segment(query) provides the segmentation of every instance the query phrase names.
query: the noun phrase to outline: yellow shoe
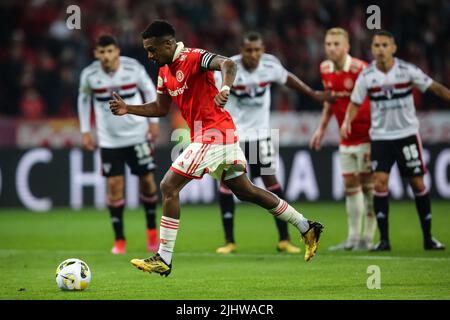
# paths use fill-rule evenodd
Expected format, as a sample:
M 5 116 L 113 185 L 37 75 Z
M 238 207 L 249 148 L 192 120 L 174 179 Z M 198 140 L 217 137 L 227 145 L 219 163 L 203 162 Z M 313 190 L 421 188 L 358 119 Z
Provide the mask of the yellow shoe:
M 293 245 L 290 241 L 286 240 L 281 240 L 283 241 L 279 241 L 277 245 L 277 251 L 281 252 L 285 252 L 293 254 L 297 254 L 301 252 L 301 250 L 300 248 Z
M 302 238 L 305 243 L 305 254 L 304 258 L 307 262 L 311 260 L 314 255 L 315 255 L 318 248 L 320 235 L 323 230 L 324 226 L 318 222 L 308 221 L 310 226 L 308 230 L 303 234 L 302 233 Z
M 228 243 L 224 246 L 220 247 L 216 250 L 216 253 L 225 254 L 229 254 L 235 252 L 236 248 L 236 247 L 235 243 Z
M 130 261 L 132 265 L 141 270 L 145 272 L 147 272 L 152 273 L 152 272 L 160 274 L 162 276 L 166 276 L 166 277 L 171 273 L 172 265 L 172 264 L 168 265 L 160 256 L 161 255 L 157 254 L 152 257 L 150 257 L 146 259 L 133 259 Z

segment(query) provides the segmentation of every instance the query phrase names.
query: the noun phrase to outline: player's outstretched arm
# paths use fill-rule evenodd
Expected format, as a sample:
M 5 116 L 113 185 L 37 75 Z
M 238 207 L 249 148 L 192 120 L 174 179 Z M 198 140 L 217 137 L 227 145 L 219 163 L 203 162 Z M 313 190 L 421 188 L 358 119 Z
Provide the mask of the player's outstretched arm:
M 288 76 L 285 85 L 290 88 L 299 92 L 307 95 L 316 101 L 320 103 L 327 102 L 331 102 L 331 103 L 335 102 L 335 98 L 332 93 L 333 92 L 327 91 L 318 91 L 314 90 L 308 85 L 298 78 L 297 76 L 290 72 L 288 72 Z
M 127 105 L 121 97 L 117 93 L 113 92 L 113 96 L 114 100 L 109 100 L 110 108 L 111 112 L 115 115 L 122 116 L 120 115 L 131 114 L 148 117 L 162 117 L 167 115 L 170 109 L 171 102 L 171 98 L 167 95 L 158 94 L 156 101 L 140 105 Z
M 450 90 L 443 85 L 436 81 L 433 81 L 433 82 L 428 89 L 430 91 L 444 100 L 448 102 L 450 101 Z
M 212 70 L 221 71 L 222 77 L 222 87 L 219 92 L 219 93 L 215 98 L 215 103 L 219 106 L 223 107 L 228 100 L 229 92 L 232 85 L 235 79 L 237 71 L 237 66 L 235 62 L 228 58 L 216 54 L 209 64 L 208 69 Z
M 332 116 L 332 111 L 330 106 L 328 102 L 324 102 L 324 104 L 320 121 L 318 128 L 317 128 L 312 137 L 309 145 L 311 149 L 316 150 L 320 150 L 321 144 L 322 139 L 324 135 L 329 122 Z
M 347 109 L 344 121 L 340 130 L 341 136 L 345 139 L 349 138 L 348 137 L 350 133 L 351 135 L 351 124 L 354 119 L 356 116 L 359 110 L 360 105 L 353 103 L 355 102 L 350 102 Z

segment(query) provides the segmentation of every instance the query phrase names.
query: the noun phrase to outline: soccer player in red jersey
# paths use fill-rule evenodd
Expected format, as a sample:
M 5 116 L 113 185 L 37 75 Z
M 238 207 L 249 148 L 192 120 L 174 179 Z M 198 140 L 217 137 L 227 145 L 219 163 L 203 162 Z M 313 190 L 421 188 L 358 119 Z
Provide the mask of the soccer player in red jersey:
M 355 130 L 346 139 L 341 138 L 339 149 L 340 164 L 345 185 L 347 218 L 348 216 L 348 235 L 346 240 L 340 244 L 329 248 L 332 250 L 367 250 L 371 248 L 376 225 L 376 221 L 373 209 L 373 187 L 370 158 L 370 140 L 369 136 L 370 122 L 370 109 L 369 102 L 366 98 L 353 125 Z M 325 51 L 328 59 L 320 64 L 320 71 L 325 89 L 332 90 L 337 99 L 334 103 L 325 102 L 320 123 L 310 142 L 310 147 L 316 150 L 320 149 L 320 144 L 332 115 L 336 117 L 339 127 L 341 127 L 344 120 L 346 111 L 354 85 L 359 74 L 368 64 L 349 55 L 349 39 L 348 34 L 343 28 L 332 28 L 327 31 L 325 39 Z M 365 219 L 363 234 L 360 236 L 363 215 Z
M 315 254 L 318 246 L 319 237 L 323 227 L 320 223 L 308 220 L 286 202 L 270 192 L 253 185 L 245 174 L 246 162 L 245 156 L 239 146 L 235 126 L 231 117 L 223 108 L 228 99 L 229 92 L 236 75 L 236 64 L 228 58 L 199 49 L 184 47 L 183 42 L 176 42 L 174 27 L 165 21 L 157 20 L 150 24 L 142 34 L 144 48 L 147 52 L 149 60 L 156 62 L 161 66 L 159 71 L 156 102 L 139 105 L 127 105 L 116 93 L 110 103 L 110 109 L 114 115 L 134 114 L 149 117 L 159 117 L 167 115 L 172 101 L 178 106 L 191 131 L 191 144 L 179 155 L 163 178 L 161 185 L 163 213 L 160 226 L 160 247 L 157 254 L 146 259 L 134 259 L 130 262 L 136 267 L 147 272 L 154 272 L 166 276 L 170 274 L 172 267 L 172 256 L 179 225 L 180 213 L 179 193 L 185 185 L 193 179 L 200 179 L 206 173 L 222 181 L 240 200 L 253 202 L 266 209 L 275 216 L 294 225 L 299 231 L 305 243 L 305 260 L 309 261 Z M 215 86 L 213 70 L 220 70 L 222 74 L 222 86 L 219 91 Z

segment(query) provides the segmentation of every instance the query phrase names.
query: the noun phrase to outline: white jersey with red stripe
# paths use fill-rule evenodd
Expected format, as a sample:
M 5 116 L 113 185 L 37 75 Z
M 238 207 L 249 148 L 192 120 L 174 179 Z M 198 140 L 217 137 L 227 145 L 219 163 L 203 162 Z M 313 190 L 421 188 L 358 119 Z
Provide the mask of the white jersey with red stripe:
M 120 95 L 127 104 L 140 104 L 156 100 L 156 93 L 155 86 L 142 65 L 137 60 L 130 58 L 121 56 L 118 69 L 113 73 L 106 73 L 101 66 L 100 61 L 95 61 L 81 71 L 78 101 L 78 112 L 81 132 L 85 133 L 90 131 L 90 126 L 91 104 L 94 104 L 94 109 L 99 146 L 105 148 L 119 148 L 134 145 L 146 141 L 148 132 L 148 118 L 132 115 L 116 116 L 111 113 L 108 101 L 112 99 L 112 92 L 114 91 Z M 158 118 L 150 118 L 150 122 L 158 122 Z
M 268 54 L 263 54 L 256 69 L 251 71 L 247 70 L 243 64 L 241 55 L 236 55 L 230 58 L 237 64 L 237 71 L 236 78 L 230 91 L 229 100 L 224 108 L 230 113 L 237 128 L 240 141 L 252 141 L 264 139 L 270 137 L 270 125 L 269 121 L 271 96 L 270 89 L 273 82 L 281 84 L 285 84 L 287 80 L 288 72 L 281 63 L 275 56 Z M 217 88 L 221 87 L 221 73 L 216 71 L 215 76 Z
M 374 61 L 364 70 L 360 73 L 351 96 L 351 101 L 356 104 L 362 104 L 366 96 L 369 95 L 371 114 L 371 124 L 370 135 L 372 140 L 392 140 L 404 138 L 419 133 L 419 124 L 416 114 L 412 91 L 413 86 L 417 87 L 422 92 L 426 91 L 432 83 L 432 79 L 416 66 L 396 58 L 393 67 L 386 73 L 379 70 Z

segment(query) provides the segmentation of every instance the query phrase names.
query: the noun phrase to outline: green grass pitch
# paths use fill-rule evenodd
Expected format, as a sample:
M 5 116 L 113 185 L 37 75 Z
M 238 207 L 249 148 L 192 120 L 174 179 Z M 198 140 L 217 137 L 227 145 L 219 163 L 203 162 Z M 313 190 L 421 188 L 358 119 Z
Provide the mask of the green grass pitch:
M 168 278 L 142 272 L 130 266 L 129 259 L 148 257 L 145 247 L 145 221 L 143 210 L 126 210 L 125 215 L 125 229 L 127 240 L 127 255 L 114 256 L 110 252 L 112 241 L 112 231 L 108 211 L 91 209 L 78 212 L 60 209 L 47 213 L 31 213 L 24 210 L 2 209 L 0 216 L 0 299 L 169 299 L 261 299 L 265 300 L 286 299 L 290 300 L 307 299 L 450 299 L 450 250 L 438 252 L 423 251 L 420 226 L 413 202 L 392 202 L 390 217 L 391 252 L 383 253 L 353 252 L 329 252 L 326 248 L 343 240 L 346 234 L 346 219 L 343 202 L 327 203 L 294 203 L 295 207 L 308 217 L 320 220 L 325 226 L 318 253 L 309 264 L 303 260 L 303 243 L 301 256 L 277 253 L 275 249 L 277 234 L 273 220 L 268 213 L 252 205 L 238 205 L 234 229 L 239 252 L 228 256 L 217 255 L 214 250 L 223 243 L 223 232 L 217 205 L 184 206 L 173 261 L 174 269 Z M 79 258 L 87 262 L 92 271 L 92 280 L 88 289 L 82 292 L 61 292 L 55 284 L 55 269 L 60 262 L 71 257 Z M 450 244 L 450 203 L 434 201 L 433 205 L 433 233 L 442 243 Z M 381 289 L 368 290 L 367 285 L 367 267 L 375 264 L 381 269 Z M 289 232 L 295 244 L 300 244 L 297 232 L 292 227 Z

